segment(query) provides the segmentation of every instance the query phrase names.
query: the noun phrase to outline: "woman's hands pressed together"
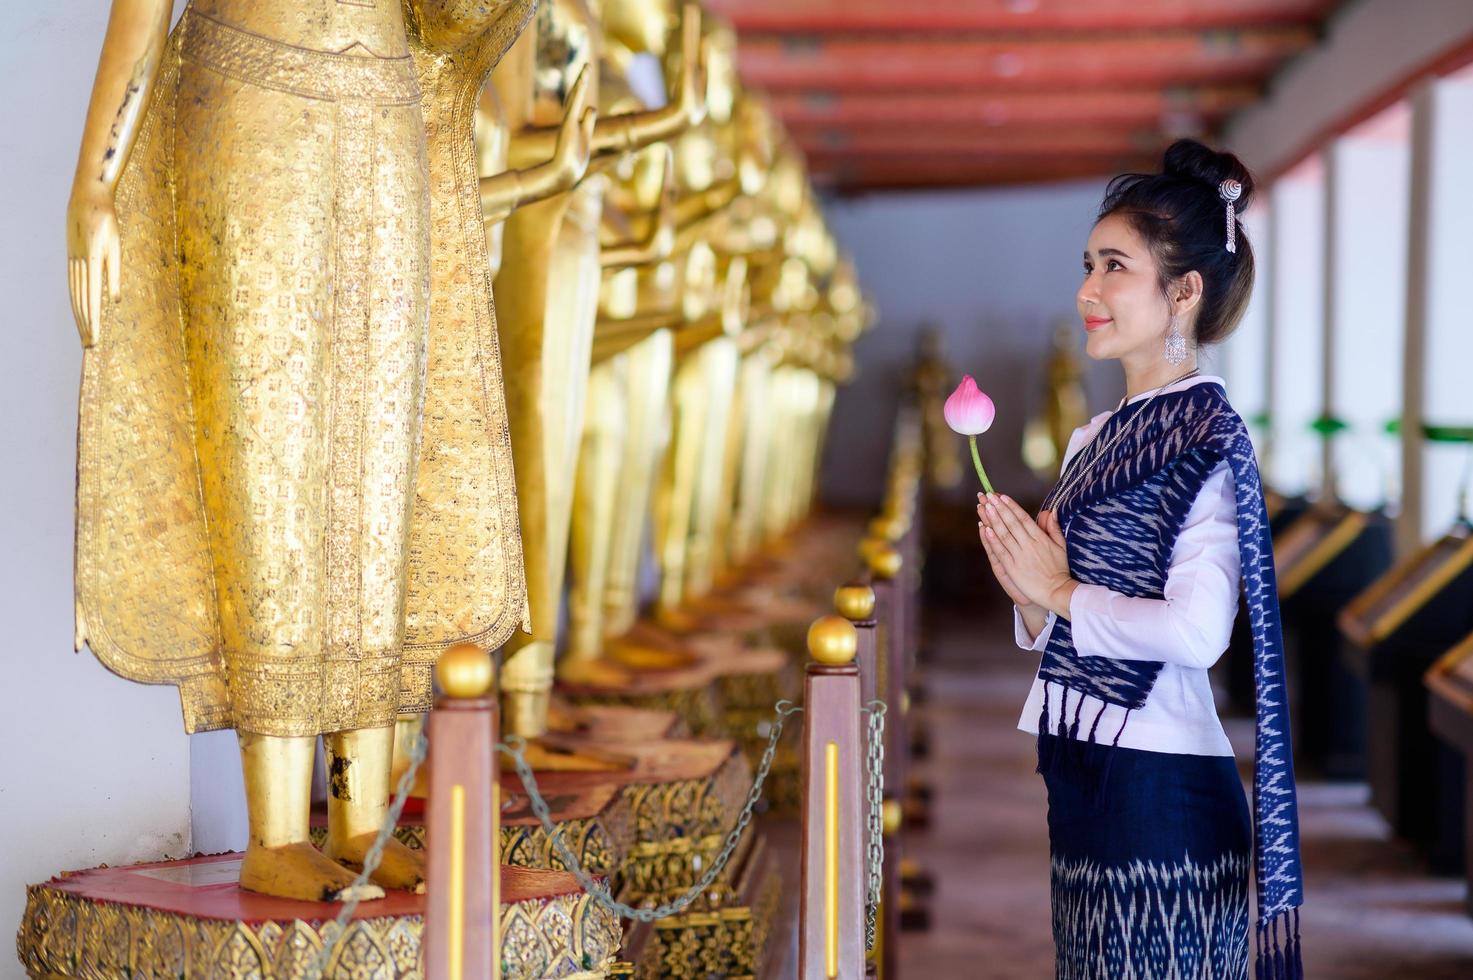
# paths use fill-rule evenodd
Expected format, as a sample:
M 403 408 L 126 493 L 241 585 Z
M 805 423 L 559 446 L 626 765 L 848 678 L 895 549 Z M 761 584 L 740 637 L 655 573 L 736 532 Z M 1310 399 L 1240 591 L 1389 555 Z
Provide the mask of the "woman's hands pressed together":
M 1053 512 L 1041 510 L 1037 522 L 1014 501 L 1004 495 L 978 493 L 979 534 L 994 574 L 1010 598 L 1021 607 L 1033 605 L 1068 619 L 1070 597 L 1079 583 L 1070 577 L 1063 533 Z

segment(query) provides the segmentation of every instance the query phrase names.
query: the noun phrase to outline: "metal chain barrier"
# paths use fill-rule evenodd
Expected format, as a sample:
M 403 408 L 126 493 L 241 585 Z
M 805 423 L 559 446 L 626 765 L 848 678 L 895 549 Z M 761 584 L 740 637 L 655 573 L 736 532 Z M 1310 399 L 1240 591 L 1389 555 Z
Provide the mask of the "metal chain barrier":
M 381 862 L 384 850 L 393 834 L 413 786 L 418 771 L 427 756 L 428 745 L 427 724 L 423 724 L 411 750 L 409 764 L 397 783 L 394 797 L 382 826 L 364 858 L 363 868 L 346 890 L 351 893 L 366 885 Z M 321 980 L 334 953 L 345 933 L 346 927 L 362 899 L 354 897 L 344 902 L 336 920 L 322 931 L 325 938 L 324 945 L 306 969 L 305 976 L 310 980 Z
M 647 923 L 684 912 L 721 875 L 749 824 L 771 766 L 787 718 L 804 708 L 785 698 L 775 704 L 775 719 L 744 805 L 719 854 L 696 883 L 679 898 L 653 908 L 636 908 L 613 898 L 608 888 L 584 870 L 562 837 L 561 828 L 552 820 L 549 806 L 538 789 L 533 771 L 525 756 L 525 739 L 512 734 L 496 747 L 511 758 L 533 810 L 567 870 L 596 902 L 619 916 Z M 886 704 L 877 699 L 863 709 L 868 716 L 867 775 L 868 883 L 866 901 L 866 947 L 873 950 L 883 867 L 883 738 Z M 428 752 L 428 735 L 423 727 L 412 746 L 409 765 L 401 777 L 383 826 L 365 856 L 363 868 L 347 889 L 351 892 L 368 883 L 399 820 L 418 771 Z M 361 899 L 355 897 L 345 902 L 337 917 L 322 933 L 331 935 L 305 971 L 309 980 L 321 980 Z
M 884 726 L 887 707 L 884 701 L 874 698 L 863 710 L 868 717 L 867 772 L 866 794 L 869 807 L 867 818 L 867 856 L 868 874 L 865 929 L 866 949 L 872 951 L 875 946 L 877 931 L 877 915 L 881 897 L 884 858 L 883 817 Z
M 538 790 L 534 774 L 523 753 L 525 740 L 513 734 L 497 747 L 511 757 L 528 797 L 531 806 L 565 866 L 594 901 L 619 916 L 647 923 L 677 914 L 688 908 L 716 879 L 728 862 L 751 818 L 770 768 L 786 719 L 804 708 L 784 698 L 775 704 L 776 717 L 752 785 L 737 821 L 727 836 L 721 851 L 700 879 L 683 895 L 671 902 L 652 908 L 636 908 L 613 899 L 606 884 L 597 881 L 583 869 L 561 836 L 561 829 L 552 821 L 548 805 Z

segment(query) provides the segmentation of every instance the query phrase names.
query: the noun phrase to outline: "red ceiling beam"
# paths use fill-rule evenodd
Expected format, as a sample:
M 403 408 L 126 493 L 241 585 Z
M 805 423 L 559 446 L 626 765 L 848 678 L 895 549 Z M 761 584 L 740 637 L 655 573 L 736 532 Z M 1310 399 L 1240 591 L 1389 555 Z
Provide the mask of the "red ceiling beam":
M 905 3 L 894 0 L 707 0 L 707 6 L 742 32 L 883 32 L 946 31 L 1081 31 L 1262 26 L 1290 26 L 1315 24 L 1338 5 L 1339 0 L 1088 0 L 926 0 L 920 3 Z
M 981 130 L 960 128 L 884 127 L 850 131 L 799 129 L 790 130 L 790 135 L 805 153 L 852 157 L 924 158 L 937 155 L 988 156 L 1000 159 L 1024 156 L 1081 155 L 1102 156 L 1135 155 L 1165 149 L 1171 138 L 1158 131 L 1118 129 L 1063 130 L 1043 127 L 1013 127 L 995 130 Z
M 791 128 L 810 126 L 874 127 L 892 125 L 950 125 L 1000 127 L 1016 124 L 1049 125 L 1171 126 L 1197 119 L 1209 125 L 1257 101 L 1262 96 L 1254 85 L 1227 87 L 1055 92 L 934 92 L 922 94 L 858 93 L 835 95 L 820 93 L 776 93 L 769 99 L 772 110 Z
M 1248 83 L 1266 76 L 1283 61 L 1314 43 L 1313 31 L 1298 28 L 1198 34 L 1192 32 L 1153 36 L 1136 35 L 1086 40 L 1071 38 L 1008 40 L 959 38 L 950 40 L 904 38 L 884 39 L 845 37 L 796 43 L 765 36 L 744 41 L 739 49 L 738 64 L 747 86 L 768 91 L 803 89 L 831 91 L 966 90 L 1030 89 Z
M 814 184 L 843 193 L 857 193 L 874 190 L 914 189 L 1032 184 L 1069 180 L 1098 180 L 1102 183 L 1111 176 L 1128 171 L 1151 172 L 1157 169 L 1160 158 L 1136 157 L 1115 159 L 1065 158 L 995 161 L 981 160 L 853 161 L 812 170 Z

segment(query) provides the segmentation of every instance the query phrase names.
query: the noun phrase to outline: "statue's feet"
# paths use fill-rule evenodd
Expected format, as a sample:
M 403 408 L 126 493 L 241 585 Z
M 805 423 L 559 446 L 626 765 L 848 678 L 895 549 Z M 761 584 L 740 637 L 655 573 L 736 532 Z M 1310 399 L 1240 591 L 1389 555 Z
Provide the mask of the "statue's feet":
M 248 846 L 243 859 L 240 874 L 240 884 L 243 889 L 286 899 L 327 902 L 378 899 L 384 897 L 384 890 L 371 882 L 354 886 L 354 873 L 322 853 L 308 841 L 272 847 L 259 846 L 253 843 Z
M 619 666 L 638 672 L 679 670 L 694 666 L 697 658 L 687 650 L 668 645 L 658 645 L 640 642 L 636 640 L 618 640 L 609 642 L 606 646 L 606 655 Z
M 425 890 L 425 857 L 423 852 L 411 849 L 391 836 L 386 843 L 381 860 L 371 877 L 372 882 L 382 887 L 410 891 L 422 895 Z M 376 831 L 351 837 L 337 843 L 330 839 L 326 849 L 333 859 L 346 867 L 360 871 L 368 851 L 377 837 Z
M 627 772 L 634 768 L 637 759 L 630 755 L 582 744 L 578 740 L 549 734 L 528 741 L 523 755 L 534 771 L 585 772 Z
M 629 685 L 633 679 L 630 670 L 606 658 L 573 660 L 558 665 L 558 678 L 567 683 L 597 687 L 623 687 Z M 549 726 L 555 724 L 550 717 Z

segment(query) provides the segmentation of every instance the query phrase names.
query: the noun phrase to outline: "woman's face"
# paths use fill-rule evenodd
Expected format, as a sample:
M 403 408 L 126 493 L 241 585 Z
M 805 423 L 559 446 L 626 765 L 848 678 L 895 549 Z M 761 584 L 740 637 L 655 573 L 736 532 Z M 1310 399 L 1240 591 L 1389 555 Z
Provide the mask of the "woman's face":
M 1145 243 L 1121 215 L 1108 215 L 1095 225 L 1089 237 L 1083 259 L 1083 281 L 1076 295 L 1077 308 L 1086 330 L 1086 353 L 1093 359 L 1131 359 L 1133 353 L 1158 350 L 1167 331 L 1170 309 L 1160 288 L 1157 267 Z M 1180 327 L 1185 333 L 1188 327 L 1184 319 Z

